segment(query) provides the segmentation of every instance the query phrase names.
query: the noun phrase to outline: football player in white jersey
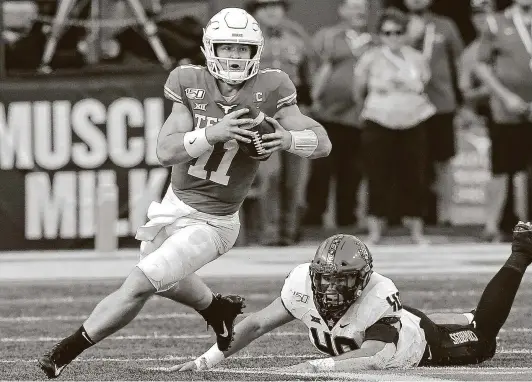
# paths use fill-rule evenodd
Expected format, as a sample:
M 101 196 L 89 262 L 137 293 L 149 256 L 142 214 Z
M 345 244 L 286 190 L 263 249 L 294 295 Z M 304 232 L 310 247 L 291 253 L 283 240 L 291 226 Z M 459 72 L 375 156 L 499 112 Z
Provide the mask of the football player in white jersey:
M 176 366 L 172 370 L 205 370 L 211 368 L 264 334 L 295 319 L 301 321 L 308 329 L 310 342 L 328 357 L 306 361 L 277 371 L 284 372 L 341 372 L 369 369 L 404 368 L 428 365 L 434 366 L 476 364 L 491 358 L 495 353 L 497 334 L 507 318 L 524 273 L 532 261 L 532 224 L 519 222 L 514 229 L 511 255 L 503 266 L 486 287 L 476 309 L 470 313 L 458 314 L 443 313 L 427 316 L 418 310 L 403 306 L 399 298 L 399 292 L 392 281 L 374 271 L 370 252 L 362 241 L 352 235 L 335 235 L 327 239 L 320 245 L 312 262 L 297 266 L 287 277 L 279 297 L 267 307 L 247 317 L 236 325 L 234 343 L 228 351 L 221 352 L 216 345 L 195 360 Z
M 213 16 L 204 30 L 203 49 L 207 66 L 182 65 L 170 72 L 164 88 L 164 96 L 173 102 L 172 111 L 161 128 L 157 140 L 157 156 L 162 166 L 172 166 L 171 185 L 161 203 L 153 202 L 148 209 L 148 223 L 138 229 L 136 237 L 140 242 L 141 259 L 119 288 L 99 302 L 82 326 L 54 346 L 38 359 L 39 366 L 49 378 L 57 378 L 64 368 L 84 351 L 127 325 L 140 312 L 147 300 L 155 294 L 186 305 L 196 310 L 214 330 L 219 348 L 225 350 L 230 346 L 235 319 L 244 305 L 240 296 L 216 296 L 194 272 L 231 249 L 237 238 L 240 226 L 238 210 L 246 197 L 261 162 L 242 151 L 238 142 L 250 143 L 255 134 L 248 129 L 266 118 L 276 131 L 261 137 L 265 155 L 281 150 L 310 159 L 326 156 L 332 149 L 324 127 L 302 113 L 297 105 L 297 90 L 287 74 L 277 69 L 259 69 L 264 40 L 258 22 L 250 15 L 240 8 L 226 8 Z M 255 119 L 244 117 L 249 111 L 260 111 Z

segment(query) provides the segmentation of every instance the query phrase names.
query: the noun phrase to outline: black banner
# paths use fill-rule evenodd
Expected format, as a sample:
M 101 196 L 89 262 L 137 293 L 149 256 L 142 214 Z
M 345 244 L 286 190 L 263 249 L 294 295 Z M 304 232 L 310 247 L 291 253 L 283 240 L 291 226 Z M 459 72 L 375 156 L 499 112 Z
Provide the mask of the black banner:
M 119 190 L 120 221 L 117 228 L 120 246 L 139 245 L 133 238 L 137 228 L 145 222 L 147 208 L 152 200 L 161 198 L 167 184 L 169 171 L 159 165 L 156 156 L 156 141 L 158 133 L 171 107 L 161 94 L 167 73 L 102 76 L 95 78 L 57 78 L 13 81 L 0 84 L 0 229 L 1 235 L 0 250 L 93 248 L 97 206 L 97 186 L 103 182 L 115 182 Z

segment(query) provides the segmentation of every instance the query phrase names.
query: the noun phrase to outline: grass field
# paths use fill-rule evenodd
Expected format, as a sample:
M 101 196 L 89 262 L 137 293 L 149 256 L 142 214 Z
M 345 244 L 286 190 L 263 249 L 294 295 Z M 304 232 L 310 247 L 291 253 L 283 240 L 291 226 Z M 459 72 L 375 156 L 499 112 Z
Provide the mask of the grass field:
M 251 346 L 222 363 L 213 371 L 179 373 L 164 371 L 170 367 L 195 357 L 212 345 L 214 336 L 200 316 L 192 310 L 158 297 L 149 301 L 142 312 L 129 326 L 85 352 L 81 357 L 64 370 L 60 380 L 155 380 L 184 381 L 207 380 L 243 381 L 300 380 L 357 380 L 362 381 L 385 380 L 532 380 L 531 356 L 532 332 L 531 316 L 532 277 L 526 277 L 514 304 L 514 308 L 499 338 L 498 354 L 493 360 L 476 367 L 446 368 L 422 368 L 400 371 L 363 372 L 355 374 L 316 375 L 282 375 L 267 371 L 271 368 L 289 365 L 320 356 L 308 342 L 305 327 L 299 323 L 291 323 L 254 342 Z M 99 300 L 119 285 L 120 280 L 71 280 L 70 281 L 0 282 L 0 380 L 41 380 L 45 376 L 36 365 L 36 358 L 61 338 L 77 329 Z M 486 273 L 474 274 L 465 273 L 425 275 L 403 272 L 393 277 L 401 293 L 403 302 L 428 312 L 439 311 L 468 311 L 474 307 L 490 275 Z M 216 292 L 241 294 L 246 297 L 246 313 L 258 310 L 278 296 L 284 277 L 280 275 L 271 277 L 207 278 L 208 283 Z

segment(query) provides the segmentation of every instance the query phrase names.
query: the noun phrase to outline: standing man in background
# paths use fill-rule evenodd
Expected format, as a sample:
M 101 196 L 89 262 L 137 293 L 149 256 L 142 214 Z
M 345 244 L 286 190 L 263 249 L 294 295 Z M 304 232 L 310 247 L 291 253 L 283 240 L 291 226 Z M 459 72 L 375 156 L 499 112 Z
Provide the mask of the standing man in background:
M 410 22 L 408 31 L 412 46 L 421 51 L 429 63 L 431 71 L 431 79 L 426 90 L 431 102 L 435 105 L 437 112 L 427 124 L 428 153 L 427 157 L 428 175 L 434 173 L 434 184 L 427 184 L 427 200 L 426 223 L 430 224 L 439 223 L 445 225 L 450 223 L 450 216 L 453 182 L 450 163 L 455 154 L 454 116 L 458 106 L 458 99 L 457 83 L 459 59 L 465 47 L 457 27 L 453 21 L 449 18 L 433 14 L 430 10 L 433 0 L 404 0 L 405 5 L 410 14 Z M 436 205 L 430 201 L 434 190 L 437 198 Z
M 358 112 L 362 108 L 355 105 L 352 86 L 354 78 L 354 67 L 358 60 L 373 44 L 373 37 L 367 32 L 368 12 L 368 2 L 364 0 L 343 0 L 338 9 L 340 20 L 338 24 L 320 29 L 315 36 L 315 46 L 320 58 L 320 66 L 314 78 L 312 91 L 314 116 L 326 128 L 333 147 L 331 154 L 327 159 L 311 162 L 311 171 L 306 194 L 307 208 L 304 223 L 308 225 L 323 225 L 323 215 L 327 209 L 329 190 L 332 178 L 336 179 L 336 224 L 341 227 L 355 225 L 357 221 L 355 214 L 357 194 L 361 178 L 360 157 L 360 129 Z
M 261 244 L 286 246 L 291 245 L 299 240 L 300 232 L 300 218 L 303 202 L 303 196 L 307 163 L 306 159 L 287 153 L 274 153 L 269 160 L 261 163 L 258 175 L 258 181 L 261 194 L 259 201 L 261 212 L 261 227 L 263 231 Z M 269 68 L 280 69 L 286 72 L 296 87 L 300 109 L 306 114 L 311 103 L 310 90 L 310 77 L 316 58 L 309 36 L 300 25 L 286 17 L 286 12 L 289 5 L 287 0 L 254 0 L 247 3 L 247 11 L 254 16 L 259 23 L 265 39 L 261 62 L 261 68 Z
M 509 193 L 508 183 L 513 184 L 515 201 L 514 205 L 516 215 L 525 219 L 528 213 L 526 195 L 526 171 L 532 160 L 532 115 L 531 111 L 532 93 L 532 0 L 514 0 L 512 6 L 493 15 L 493 22 L 486 24 L 480 42 L 478 57 L 477 75 L 488 88 L 490 95 L 490 103 L 493 119 L 491 131 L 492 145 L 492 178 L 488 187 L 489 204 L 485 234 L 487 238 L 500 236 L 499 227 L 505 202 Z
M 464 106 L 463 110 L 477 114 L 483 117 L 488 121 L 491 117 L 488 104 L 489 94 L 489 90 L 487 86 L 483 84 L 475 73 L 475 69 L 478 64 L 478 55 L 480 44 L 480 35 L 484 29 L 489 27 L 490 25 L 494 26 L 494 0 L 471 0 L 472 18 L 472 22 L 478 37 L 468 45 L 464 50 L 460 60 L 460 65 L 458 85 L 464 100 Z

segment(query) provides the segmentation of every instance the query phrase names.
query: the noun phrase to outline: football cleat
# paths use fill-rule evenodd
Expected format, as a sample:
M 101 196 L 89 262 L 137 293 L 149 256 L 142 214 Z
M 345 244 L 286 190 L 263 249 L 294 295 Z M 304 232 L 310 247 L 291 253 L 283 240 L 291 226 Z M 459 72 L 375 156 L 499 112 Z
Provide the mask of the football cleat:
M 512 248 L 512 252 L 517 253 L 521 253 L 532 257 L 532 224 L 529 222 L 525 223 L 520 221 L 514 228 L 513 233 Z
M 208 325 L 212 327 L 216 334 L 217 344 L 220 351 L 225 351 L 229 348 L 232 341 L 233 341 L 235 320 L 238 315 L 243 313 L 242 309 L 245 308 L 244 302 L 244 298 L 234 295 L 222 296 L 218 294 L 214 297 L 216 300 L 216 310 L 212 313 L 212 317 L 205 317 Z
M 54 346 L 51 350 L 43 355 L 38 361 L 39 367 L 42 369 L 49 379 L 57 378 L 68 364 L 68 362 L 64 362 L 60 361 L 61 357 L 61 342 Z

